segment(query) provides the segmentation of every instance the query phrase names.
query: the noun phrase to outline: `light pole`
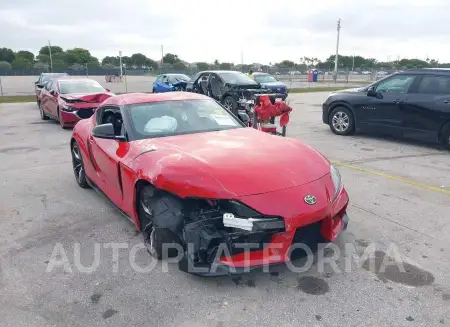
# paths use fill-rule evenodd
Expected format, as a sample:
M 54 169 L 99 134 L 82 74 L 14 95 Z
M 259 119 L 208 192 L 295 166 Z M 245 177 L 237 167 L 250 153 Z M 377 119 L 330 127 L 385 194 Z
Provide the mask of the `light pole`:
M 51 48 L 50 39 L 48 42 L 49 53 L 50 65 L 51 72 L 53 73 L 53 69 L 52 56 Z
M 339 18 L 337 22 L 337 37 L 336 48 L 335 65 L 335 83 L 337 80 L 338 70 L 338 66 L 339 48 L 339 43 L 341 24 L 341 19 Z

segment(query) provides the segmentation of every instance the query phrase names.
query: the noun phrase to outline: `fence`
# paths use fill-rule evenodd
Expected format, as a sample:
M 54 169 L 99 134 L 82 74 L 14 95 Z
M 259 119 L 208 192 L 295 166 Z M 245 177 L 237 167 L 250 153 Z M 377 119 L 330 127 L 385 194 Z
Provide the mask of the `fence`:
M 308 74 L 291 74 L 287 75 L 277 71 L 276 77 L 290 88 L 326 87 L 330 86 L 343 85 L 350 87 L 354 87 L 368 84 L 377 79 L 377 76 L 373 74 L 367 75 L 355 75 L 343 72 L 338 75 L 335 83 L 332 74 L 325 72 L 319 74 L 318 83 L 312 83 L 308 82 Z M 93 75 L 89 72 L 89 78 L 96 80 L 106 88 L 110 89 L 113 93 L 140 92 L 152 92 L 153 84 L 157 75 L 161 71 L 147 72 L 144 73 L 140 70 L 128 70 L 121 80 L 112 81 L 106 76 L 116 76 L 117 72 L 104 71 L 99 75 Z M 35 95 L 35 81 L 39 78 L 37 73 L 30 75 L 16 73 L 16 75 L 0 76 L 0 96 Z M 191 70 L 185 73 L 190 76 L 194 75 L 197 71 Z M 77 76 L 87 76 L 78 74 L 71 74 Z

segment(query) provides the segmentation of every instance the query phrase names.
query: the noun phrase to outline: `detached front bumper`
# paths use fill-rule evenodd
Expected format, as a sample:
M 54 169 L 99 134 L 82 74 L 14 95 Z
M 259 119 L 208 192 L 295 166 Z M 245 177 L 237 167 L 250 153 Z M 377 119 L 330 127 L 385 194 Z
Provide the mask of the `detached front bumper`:
M 333 242 L 341 232 L 347 228 L 349 219 L 346 211 L 349 199 L 344 187 L 333 203 L 306 216 L 302 214 L 288 219 L 283 219 L 285 228 L 281 229 L 281 225 L 277 224 L 270 226 L 259 233 L 248 232 L 240 230 L 237 235 L 218 229 L 211 229 L 203 222 L 192 223 L 185 226 L 185 238 L 187 246 L 182 259 L 178 263 L 179 269 L 188 273 L 204 276 L 214 276 L 240 274 L 271 265 L 282 264 L 290 261 L 298 244 L 306 245 L 313 251 L 319 243 Z M 223 217 L 216 217 L 218 223 Z M 204 254 L 199 255 L 201 247 Z

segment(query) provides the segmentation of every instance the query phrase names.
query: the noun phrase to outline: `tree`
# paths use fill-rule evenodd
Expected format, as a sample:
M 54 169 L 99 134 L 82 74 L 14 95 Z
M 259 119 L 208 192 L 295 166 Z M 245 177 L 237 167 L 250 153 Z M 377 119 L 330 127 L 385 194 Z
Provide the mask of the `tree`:
M 148 68 L 153 69 L 157 69 L 158 67 L 158 63 L 155 61 L 149 58 L 147 58 L 145 62 L 145 66 Z
M 102 66 L 107 64 L 115 66 L 120 66 L 120 58 L 117 56 L 107 56 L 103 58 L 101 63 L 102 65 Z
M 280 67 L 281 68 L 293 68 L 295 65 L 296 64 L 292 61 L 286 60 L 284 60 L 276 65 Z
M 35 58 L 35 56 L 32 52 L 25 50 L 21 50 L 16 53 L 16 58 L 19 57 L 23 58 L 27 60 L 31 63 L 33 63 Z
M 144 67 L 146 64 L 148 58 L 144 55 L 141 53 L 136 53 L 132 55 L 130 59 L 131 59 L 131 64 L 138 67 Z
M 0 71 L 10 71 L 12 68 L 11 64 L 9 62 L 5 61 L 0 61 Z
M 198 70 L 203 71 L 209 70 L 210 69 L 210 65 L 208 63 L 204 62 L 197 62 L 196 65 Z
M 173 65 L 173 69 L 178 70 L 185 70 L 188 68 L 181 62 L 175 62 Z
M 39 51 L 39 55 L 45 55 L 49 56 L 50 52 L 49 50 L 49 46 L 43 46 Z M 52 55 L 59 52 L 64 52 L 62 48 L 58 46 L 50 46 L 51 51 Z
M 226 63 L 224 62 L 219 64 L 219 68 L 223 70 L 231 70 L 233 65 L 232 63 Z
M 11 65 L 13 69 L 19 70 L 23 70 L 30 69 L 32 65 L 30 61 L 22 57 L 18 56 L 14 59 L 14 60 Z
M 36 61 L 42 63 L 46 64 L 50 63 L 50 59 L 49 55 L 41 54 L 36 57 Z
M 179 57 L 177 55 L 169 53 L 168 53 L 164 55 L 163 60 L 164 65 L 165 63 L 173 65 L 174 63 L 179 62 L 181 61 Z
M 4 61 L 10 63 L 12 63 L 15 58 L 15 54 L 13 50 L 8 48 L 0 48 L 0 61 Z
M 94 61 L 94 57 L 90 54 L 89 50 L 81 48 L 74 48 L 66 51 L 67 60 L 67 64 L 72 65 L 76 63 L 79 64 L 85 64 Z M 98 61 L 96 58 L 95 59 Z

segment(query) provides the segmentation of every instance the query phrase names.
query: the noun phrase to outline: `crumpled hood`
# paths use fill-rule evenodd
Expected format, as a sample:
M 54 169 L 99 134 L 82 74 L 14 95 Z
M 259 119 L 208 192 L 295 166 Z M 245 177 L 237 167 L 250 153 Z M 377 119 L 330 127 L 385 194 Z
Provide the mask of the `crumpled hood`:
M 100 103 L 109 98 L 115 95 L 114 93 L 106 92 L 105 93 L 89 94 L 61 94 L 60 97 L 62 99 L 69 102 L 75 100 L 84 102 L 95 103 Z
M 180 196 L 193 196 L 195 194 L 183 193 L 183 188 L 189 188 L 195 190 L 204 189 L 209 196 L 213 194 L 231 196 L 241 196 L 259 194 L 284 189 L 301 185 L 317 180 L 330 172 L 330 164 L 324 157 L 315 150 L 299 141 L 283 137 L 270 135 L 251 128 L 240 128 L 231 130 L 159 138 L 135 141 L 133 143 L 143 154 L 137 157 L 139 167 L 143 167 L 143 173 L 153 180 L 161 179 L 168 185 L 178 184 Z

